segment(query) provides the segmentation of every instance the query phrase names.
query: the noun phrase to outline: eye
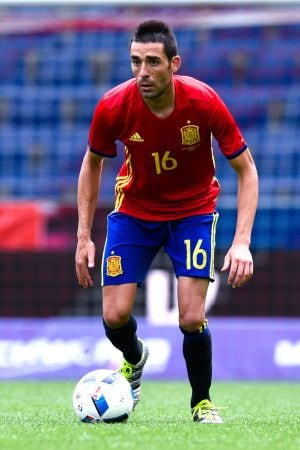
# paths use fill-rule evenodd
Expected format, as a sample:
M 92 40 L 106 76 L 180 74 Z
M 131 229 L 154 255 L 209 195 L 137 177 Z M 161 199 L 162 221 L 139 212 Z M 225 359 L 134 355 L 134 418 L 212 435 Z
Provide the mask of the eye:
M 131 64 L 135 66 L 141 65 L 140 64 L 140 60 L 137 58 L 132 58 L 131 60 Z
M 156 58 L 151 58 L 149 61 L 149 62 L 151 65 L 152 66 L 158 66 L 160 64 L 160 60 Z

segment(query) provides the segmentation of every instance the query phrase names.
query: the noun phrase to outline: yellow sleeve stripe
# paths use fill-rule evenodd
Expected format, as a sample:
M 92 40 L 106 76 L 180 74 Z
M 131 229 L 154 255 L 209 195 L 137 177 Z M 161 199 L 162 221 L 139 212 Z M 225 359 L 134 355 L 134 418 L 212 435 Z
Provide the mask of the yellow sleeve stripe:
M 129 184 L 132 179 L 132 171 L 131 156 L 128 152 L 127 146 L 126 148 L 125 146 L 126 159 L 125 163 L 127 168 L 127 175 L 125 176 L 118 176 L 116 179 L 115 192 L 116 198 L 115 205 L 115 209 L 117 212 L 120 208 L 122 204 L 125 195 L 123 189 L 125 186 Z

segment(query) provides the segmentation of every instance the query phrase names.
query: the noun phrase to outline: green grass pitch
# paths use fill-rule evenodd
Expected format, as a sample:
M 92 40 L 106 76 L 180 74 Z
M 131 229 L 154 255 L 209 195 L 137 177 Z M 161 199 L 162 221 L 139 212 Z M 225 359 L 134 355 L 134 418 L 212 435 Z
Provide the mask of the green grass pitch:
M 122 424 L 81 424 L 72 409 L 71 398 L 75 382 L 0 382 L 0 450 L 108 450 L 112 449 L 145 450 L 197 449 L 212 450 L 300 450 L 300 383 L 248 383 L 244 382 L 214 383 L 212 390 L 213 401 L 216 405 L 229 407 L 222 412 L 225 424 L 198 424 L 191 421 L 189 407 L 189 386 L 183 382 L 163 382 L 143 381 L 142 400 L 127 422 Z

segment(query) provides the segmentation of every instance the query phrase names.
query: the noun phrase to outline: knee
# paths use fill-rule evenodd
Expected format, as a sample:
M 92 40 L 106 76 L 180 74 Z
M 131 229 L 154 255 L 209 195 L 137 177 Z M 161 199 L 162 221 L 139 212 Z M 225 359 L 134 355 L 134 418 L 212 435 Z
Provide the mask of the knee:
M 179 316 L 179 324 L 180 328 L 189 332 L 193 332 L 200 329 L 199 328 L 205 323 L 205 311 L 200 311 L 195 314 L 196 313 L 190 313 L 188 312 Z
M 103 318 L 106 324 L 111 328 L 117 328 L 122 326 L 127 323 L 130 317 L 135 297 L 136 289 L 136 285 L 132 284 L 126 285 L 112 285 L 104 286 L 102 292 Z
M 179 326 L 188 332 L 193 332 L 198 330 L 205 323 L 205 302 L 209 281 L 205 279 L 186 277 L 180 277 L 178 283 L 178 295 L 179 317 Z
M 113 328 L 118 328 L 124 325 L 128 322 L 130 315 L 127 311 L 119 310 L 115 308 L 111 307 L 107 308 L 103 308 L 103 318 L 108 327 Z

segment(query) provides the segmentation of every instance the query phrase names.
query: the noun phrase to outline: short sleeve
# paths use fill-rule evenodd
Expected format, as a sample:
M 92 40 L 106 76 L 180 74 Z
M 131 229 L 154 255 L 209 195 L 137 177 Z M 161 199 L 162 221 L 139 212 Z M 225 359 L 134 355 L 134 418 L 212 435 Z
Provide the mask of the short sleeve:
M 98 104 L 95 109 L 91 123 L 89 133 L 88 143 L 90 151 L 99 155 L 113 158 L 117 155 L 116 138 L 114 135 L 113 128 L 108 111 L 105 105 L 105 101 L 102 99 Z
M 213 110 L 212 112 L 211 127 L 212 133 L 219 145 L 221 150 L 225 156 L 229 159 L 233 159 L 244 151 L 247 147 L 246 143 L 242 134 L 233 117 L 228 109 L 224 103 L 219 96 L 215 93 L 213 102 L 212 106 Z

